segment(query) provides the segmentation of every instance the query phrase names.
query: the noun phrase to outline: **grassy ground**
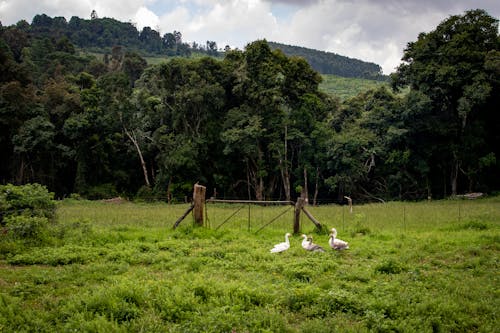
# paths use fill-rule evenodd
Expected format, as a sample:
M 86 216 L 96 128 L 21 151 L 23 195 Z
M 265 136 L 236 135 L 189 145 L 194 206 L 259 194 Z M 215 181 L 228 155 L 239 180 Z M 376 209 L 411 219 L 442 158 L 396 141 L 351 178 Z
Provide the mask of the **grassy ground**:
M 390 86 L 387 82 L 364 79 L 356 78 L 346 78 L 333 75 L 324 74 L 322 83 L 319 84 L 319 89 L 324 92 L 338 97 L 342 100 L 345 100 L 356 96 L 360 93 L 370 89 L 375 89 L 379 87 L 384 85 L 388 87 Z
M 58 207 L 58 220 L 43 238 L 29 242 L 11 239 L 8 235 L 0 235 L 0 331 L 171 332 L 369 332 L 493 332 L 498 331 L 499 285 L 498 258 L 500 239 L 500 197 L 469 201 L 441 201 L 418 203 L 393 203 L 356 206 L 351 214 L 346 207 L 331 205 L 307 208 L 315 217 L 329 228 L 336 227 L 340 238 L 350 243 L 350 250 L 335 252 L 328 248 L 328 235 L 314 230 L 313 225 L 302 215 L 302 231 L 314 236 L 314 241 L 327 249 L 326 253 L 308 253 L 300 247 L 300 234 L 291 237 L 291 248 L 285 253 L 272 254 L 268 251 L 275 243 L 284 241 L 284 233 L 291 230 L 293 212 L 284 207 L 209 205 L 207 209 L 209 228 L 193 227 L 190 215 L 176 230 L 172 230 L 173 222 L 186 210 L 187 205 L 87 202 L 65 201 Z

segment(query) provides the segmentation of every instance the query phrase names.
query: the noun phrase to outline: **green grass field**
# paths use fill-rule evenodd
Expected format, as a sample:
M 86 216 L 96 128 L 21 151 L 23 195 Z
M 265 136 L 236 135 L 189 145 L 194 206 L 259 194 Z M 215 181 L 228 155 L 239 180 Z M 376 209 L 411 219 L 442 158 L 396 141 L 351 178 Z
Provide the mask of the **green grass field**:
M 360 93 L 371 89 L 375 89 L 381 86 L 385 86 L 389 88 L 389 82 L 371 80 L 358 78 L 347 78 L 334 75 L 322 74 L 323 81 L 319 84 L 319 90 L 332 95 L 339 97 L 342 101 L 356 96 Z
M 268 252 L 273 245 L 284 240 L 284 233 L 292 230 L 293 210 L 283 207 L 208 204 L 207 211 L 209 228 L 193 227 L 190 215 L 174 231 L 171 227 L 188 206 L 157 203 L 111 203 L 67 200 L 58 204 L 57 222 L 38 240 L 26 241 L 11 239 L 8 232 L 0 235 L 0 332 L 335 332 L 498 332 L 499 286 L 500 196 L 475 200 L 355 205 L 351 214 L 346 207 L 334 205 L 307 208 L 327 228 L 336 227 L 340 238 L 350 243 L 350 250 L 335 252 L 328 248 L 328 234 L 316 230 L 303 214 L 301 231 L 314 236 L 314 241 L 325 248 L 326 253 L 313 253 L 302 250 L 300 234 L 291 237 L 291 249 L 275 255 Z

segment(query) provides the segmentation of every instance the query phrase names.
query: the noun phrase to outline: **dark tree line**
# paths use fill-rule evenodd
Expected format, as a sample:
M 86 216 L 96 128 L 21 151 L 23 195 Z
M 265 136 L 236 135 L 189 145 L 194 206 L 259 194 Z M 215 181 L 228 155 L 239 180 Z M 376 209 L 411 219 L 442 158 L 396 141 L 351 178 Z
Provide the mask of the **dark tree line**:
M 78 193 L 91 199 L 122 194 L 129 196 L 158 197 L 181 200 L 192 192 L 192 185 L 197 181 L 217 191 L 219 196 L 262 199 L 293 199 L 300 190 L 307 190 L 311 199 L 340 199 L 346 194 L 361 200 L 416 199 L 445 196 L 471 191 L 493 191 L 499 188 L 499 96 L 500 58 L 498 21 L 480 9 L 446 19 L 432 32 L 419 35 L 417 41 L 408 44 L 402 63 L 392 80 L 394 88 L 410 86 L 409 92 L 403 95 L 394 93 L 385 87 L 365 92 L 344 102 L 317 90 L 322 77 L 302 58 L 286 56 L 282 51 L 272 49 L 266 41 L 252 42 L 243 50 L 228 50 L 222 60 L 209 57 L 195 59 L 175 58 L 159 65 L 148 66 L 140 55 L 117 46 L 102 60 L 89 56 L 79 56 L 67 35 L 32 35 L 22 24 L 0 28 L 0 182 L 20 184 L 36 182 L 46 185 L 60 196 Z
M 74 16 L 68 21 L 63 17 L 50 17 L 45 14 L 36 15 L 33 19 L 31 24 L 25 21 L 21 21 L 16 24 L 16 28 L 33 37 L 40 38 L 58 39 L 65 37 L 78 48 L 106 52 L 113 46 L 117 45 L 124 46 L 128 49 L 146 55 L 190 56 L 192 52 L 202 53 L 213 56 L 218 56 L 217 43 L 208 40 L 205 47 L 196 43 L 192 45 L 183 42 L 181 32 L 175 31 L 161 35 L 155 30 L 150 27 L 144 27 L 141 31 L 137 30 L 134 24 L 130 22 L 123 22 L 110 18 L 98 18 L 97 13 L 93 11 L 90 19 L 84 19 Z
M 343 77 L 363 78 L 373 80 L 378 80 L 382 81 L 387 80 L 387 76 L 383 76 L 381 66 L 374 63 L 366 62 L 329 52 L 320 51 L 303 47 L 293 46 L 278 43 L 270 42 L 271 49 L 281 49 L 286 55 L 304 57 L 314 70 L 315 70 L 323 74 L 331 74 Z
M 52 18 L 44 14 L 36 15 L 30 24 L 25 21 L 18 22 L 17 28 L 32 36 L 39 38 L 45 37 L 59 39 L 65 36 L 75 47 L 107 53 L 112 46 L 119 45 L 144 55 L 190 56 L 194 52 L 212 56 L 219 57 L 224 54 L 218 50 L 217 42 L 211 41 L 206 41 L 205 45 L 196 43 L 190 44 L 182 42 L 182 32 L 176 31 L 162 35 L 150 27 L 145 27 L 139 32 L 131 22 L 122 22 L 109 18 L 99 18 L 94 10 L 90 19 L 84 19 L 74 16 L 67 22 L 64 17 L 56 17 Z M 327 52 L 270 42 L 271 49 L 279 49 L 289 56 L 299 56 L 304 58 L 311 66 L 315 70 L 323 74 L 332 74 L 344 77 L 353 77 L 380 80 L 387 80 L 387 76 L 382 76 L 382 70 L 379 65 Z M 230 51 L 229 46 L 225 46 L 225 51 Z

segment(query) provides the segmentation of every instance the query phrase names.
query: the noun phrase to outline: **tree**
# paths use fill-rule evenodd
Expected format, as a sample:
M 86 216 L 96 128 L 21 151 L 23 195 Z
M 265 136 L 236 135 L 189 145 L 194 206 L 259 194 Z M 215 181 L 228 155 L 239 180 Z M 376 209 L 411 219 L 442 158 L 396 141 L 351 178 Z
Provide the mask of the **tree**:
M 216 56 L 218 54 L 217 47 L 217 43 L 214 41 L 208 41 L 207 39 L 206 44 L 207 54 L 210 55 Z
M 498 20 L 490 16 L 483 10 L 469 10 L 463 15 L 454 15 L 445 20 L 429 33 L 421 33 L 416 42 L 408 43 L 401 64 L 392 78 L 394 87 L 409 85 L 411 89 L 421 92 L 431 100 L 431 112 L 425 118 L 432 126 L 434 150 L 431 154 L 431 162 L 433 178 L 442 178 L 442 173 L 448 176 L 452 196 L 461 189 L 459 181 L 461 175 L 469 178 L 473 174 L 472 170 L 478 170 L 478 164 L 484 156 L 498 155 L 499 151 L 498 145 L 489 140 L 498 136 L 491 133 L 500 131 L 498 112 L 494 111 L 493 105 L 498 105 L 498 94 L 491 93 L 499 86 L 494 80 L 495 74 L 488 65 L 489 55 L 499 51 L 500 43 L 498 35 Z M 490 125 L 494 119 L 497 125 Z M 438 165 L 440 170 L 435 169 Z
M 133 87 L 136 80 L 139 79 L 147 65 L 147 61 L 135 52 L 127 52 L 125 55 L 121 66 L 123 71 L 127 74 L 130 79 L 130 86 Z
M 15 61 L 21 62 L 22 53 L 23 49 L 29 45 L 29 40 L 28 33 L 22 29 L 14 28 L 9 28 L 2 31 L 2 39 L 6 42 L 10 49 L 13 55 Z
M 306 161 L 306 156 L 311 153 L 311 142 L 308 138 L 314 129 L 316 121 L 323 121 L 326 114 L 327 103 L 323 104 L 324 96 L 317 91 L 321 77 L 303 59 L 288 58 L 279 50 L 272 51 L 266 41 L 264 40 L 248 44 L 244 52 L 232 51 L 227 54 L 225 61 L 231 73 L 230 102 L 231 106 L 225 124 L 225 130 L 222 134 L 222 139 L 226 145 L 224 150 L 229 156 L 240 155 L 240 159 L 235 159 L 235 163 L 241 163 L 240 169 L 246 170 L 246 179 L 240 180 L 241 183 L 246 182 L 257 200 L 261 200 L 274 194 L 282 186 L 285 199 L 291 200 L 291 184 L 295 181 L 304 186 L 305 171 L 310 166 Z
M 154 30 L 149 27 L 144 27 L 140 34 L 139 35 L 139 39 L 143 44 L 143 48 L 149 52 L 156 53 L 160 53 L 162 49 L 162 44 L 163 42 L 158 32 Z

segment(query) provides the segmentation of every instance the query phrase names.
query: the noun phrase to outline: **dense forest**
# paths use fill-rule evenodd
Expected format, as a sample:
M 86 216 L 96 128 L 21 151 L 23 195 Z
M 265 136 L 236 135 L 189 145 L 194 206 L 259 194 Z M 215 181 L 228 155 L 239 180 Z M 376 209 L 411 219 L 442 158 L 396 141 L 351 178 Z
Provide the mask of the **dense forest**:
M 315 70 L 323 74 L 331 74 L 343 77 L 350 77 L 361 78 L 384 81 L 388 77 L 383 75 L 381 66 L 374 63 L 370 63 L 329 52 L 325 52 L 307 48 L 282 44 L 273 42 L 269 42 L 271 49 L 279 49 L 289 56 L 296 56 L 303 57 L 311 66 Z
M 36 15 L 30 24 L 25 21 L 18 22 L 16 28 L 35 38 L 54 38 L 59 39 L 65 36 L 77 48 L 109 55 L 109 50 L 114 46 L 122 46 L 143 56 L 149 55 L 156 56 L 175 56 L 188 57 L 194 54 L 208 55 L 221 58 L 225 52 L 230 50 L 230 46 L 225 46 L 223 50 L 218 49 L 217 43 L 213 41 L 207 41 L 203 44 L 183 42 L 181 31 L 174 31 L 161 36 L 159 32 L 146 26 L 139 32 L 131 22 L 121 22 L 111 18 L 99 18 L 94 10 L 90 19 L 84 19 L 74 16 L 67 22 L 64 17 L 56 17 L 52 18 L 44 14 Z M 388 78 L 381 75 L 381 67 L 375 64 L 334 54 L 295 46 L 291 46 L 275 43 L 269 43 L 272 49 L 280 48 L 286 55 L 303 57 L 314 69 L 322 74 L 332 74 L 344 77 L 354 77 L 383 80 Z
M 142 55 L 190 56 L 194 52 L 214 56 L 220 56 L 217 46 L 215 41 L 208 41 L 203 45 L 195 42 L 191 44 L 183 42 L 181 31 L 174 31 L 161 36 L 159 32 L 149 27 L 145 27 L 139 32 L 132 22 L 123 22 L 110 18 L 99 18 L 94 10 L 90 19 L 84 19 L 74 16 L 68 21 L 63 17 L 50 17 L 45 14 L 36 15 L 33 19 L 31 24 L 25 21 L 20 21 L 15 25 L 16 29 L 25 33 L 36 39 L 44 38 L 55 39 L 67 38 L 75 47 L 100 53 L 109 53 L 109 49 L 113 46 L 121 46 Z
M 473 10 L 447 18 L 429 33 L 421 33 L 416 41 L 408 43 L 401 64 L 390 80 L 395 91 L 382 87 L 343 101 L 318 89 L 321 77 L 304 58 L 287 55 L 264 40 L 252 42 L 243 50 L 227 50 L 222 58 L 209 57 L 193 58 L 174 57 L 164 63 L 149 66 L 138 51 L 138 40 L 149 40 L 128 23 L 122 24 L 130 29 L 130 37 L 109 31 L 99 39 L 87 29 L 98 29 L 111 19 L 66 20 L 37 15 L 31 25 L 23 22 L 0 29 L 0 183 L 42 183 L 60 197 L 76 194 L 89 198 L 99 198 L 117 196 L 184 200 L 196 182 L 206 185 L 209 192 L 225 198 L 292 199 L 301 191 L 307 191 L 311 201 L 340 200 L 345 194 L 360 200 L 376 200 L 437 198 L 472 191 L 492 192 L 499 189 L 500 95 L 500 43 L 497 20 L 482 10 Z M 111 41 L 109 54 L 102 59 L 79 53 L 76 47 L 105 46 Z M 403 95 L 394 93 L 401 88 L 409 91 Z M 62 29 L 53 29 L 58 21 Z M 65 33 L 71 25 L 72 35 Z

